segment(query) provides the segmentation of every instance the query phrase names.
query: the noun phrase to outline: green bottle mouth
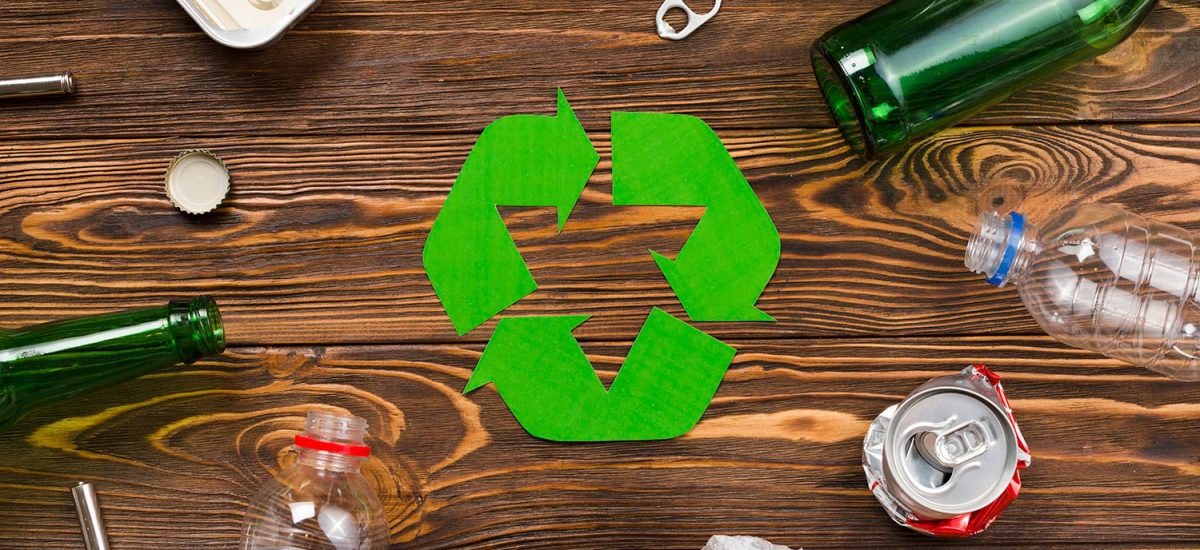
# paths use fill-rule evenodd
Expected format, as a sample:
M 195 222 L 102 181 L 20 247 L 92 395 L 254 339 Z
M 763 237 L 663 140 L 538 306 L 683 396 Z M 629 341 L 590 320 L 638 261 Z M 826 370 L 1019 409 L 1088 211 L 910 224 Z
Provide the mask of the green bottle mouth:
M 216 302 L 211 297 L 203 296 L 192 299 L 188 305 L 188 321 L 192 331 L 192 338 L 201 355 L 214 355 L 223 352 L 226 346 L 225 335 L 222 318 Z

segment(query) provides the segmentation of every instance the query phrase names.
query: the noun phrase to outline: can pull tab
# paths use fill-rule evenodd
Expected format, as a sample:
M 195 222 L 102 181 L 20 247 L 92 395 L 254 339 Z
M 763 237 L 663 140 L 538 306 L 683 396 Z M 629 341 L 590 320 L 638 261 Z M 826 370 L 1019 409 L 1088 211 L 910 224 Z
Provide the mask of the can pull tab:
M 663 39 L 681 40 L 687 37 L 715 16 L 721 8 L 722 0 L 716 0 L 712 9 L 707 13 L 702 15 L 695 12 L 682 0 L 665 0 L 659 9 L 656 16 L 657 32 Z M 677 31 L 665 19 L 666 14 L 672 9 L 680 9 L 685 12 L 688 18 L 687 24 L 683 30 Z
M 987 427 L 980 420 L 974 420 L 939 431 L 929 431 L 922 434 L 918 439 L 918 450 L 930 461 L 943 468 L 950 470 L 974 459 L 986 452 L 988 448 L 989 434 Z

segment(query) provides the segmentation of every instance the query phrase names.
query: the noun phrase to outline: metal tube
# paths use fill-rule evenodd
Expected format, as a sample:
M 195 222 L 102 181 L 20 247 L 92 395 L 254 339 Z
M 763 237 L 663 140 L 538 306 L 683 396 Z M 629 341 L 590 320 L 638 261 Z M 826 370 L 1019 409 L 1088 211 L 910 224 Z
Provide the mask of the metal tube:
M 74 499 L 83 535 L 86 550 L 110 550 L 102 518 L 96 493 L 92 485 L 87 482 L 81 482 L 72 488 L 71 492 Z
M 75 93 L 75 81 L 71 72 L 64 72 L 57 75 L 0 80 L 0 98 L 11 98 L 59 95 L 69 95 Z

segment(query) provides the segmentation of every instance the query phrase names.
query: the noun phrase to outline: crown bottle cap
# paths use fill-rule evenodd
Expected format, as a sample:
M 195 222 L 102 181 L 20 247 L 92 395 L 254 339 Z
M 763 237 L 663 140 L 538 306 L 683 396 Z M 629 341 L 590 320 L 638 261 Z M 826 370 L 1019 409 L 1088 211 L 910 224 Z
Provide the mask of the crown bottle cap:
M 204 150 L 191 150 L 181 153 L 173 159 L 167 171 L 166 180 L 166 192 L 172 203 L 180 210 L 186 213 L 196 215 L 212 211 L 224 200 L 229 190 L 231 179 L 227 168 L 223 161 L 214 153 Z

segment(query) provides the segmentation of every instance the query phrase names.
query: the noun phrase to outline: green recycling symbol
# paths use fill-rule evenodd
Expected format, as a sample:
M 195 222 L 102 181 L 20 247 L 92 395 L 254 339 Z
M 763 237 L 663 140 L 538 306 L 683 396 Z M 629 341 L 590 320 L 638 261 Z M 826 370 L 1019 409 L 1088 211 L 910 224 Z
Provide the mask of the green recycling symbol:
M 463 393 L 468 393 L 491 382 L 521 425 L 533 436 L 554 441 L 602 441 L 670 439 L 687 433 L 702 417 L 733 359 L 736 350 L 659 308 L 652 309 L 611 387 L 607 390 L 571 332 L 587 320 L 586 316 L 501 317 Z M 613 199 L 614 206 L 700 206 L 706 209 L 691 236 L 674 259 L 650 251 L 691 321 L 773 321 L 755 306 L 780 261 L 780 239 L 774 223 L 716 134 L 701 119 L 683 115 L 647 113 L 612 113 Z M 560 233 L 600 158 L 560 89 L 557 116 L 514 115 L 495 120 L 479 137 L 432 227 L 424 249 L 424 266 L 434 289 L 458 334 L 465 335 L 537 289 L 537 284 L 506 227 L 497 207 L 555 207 Z

